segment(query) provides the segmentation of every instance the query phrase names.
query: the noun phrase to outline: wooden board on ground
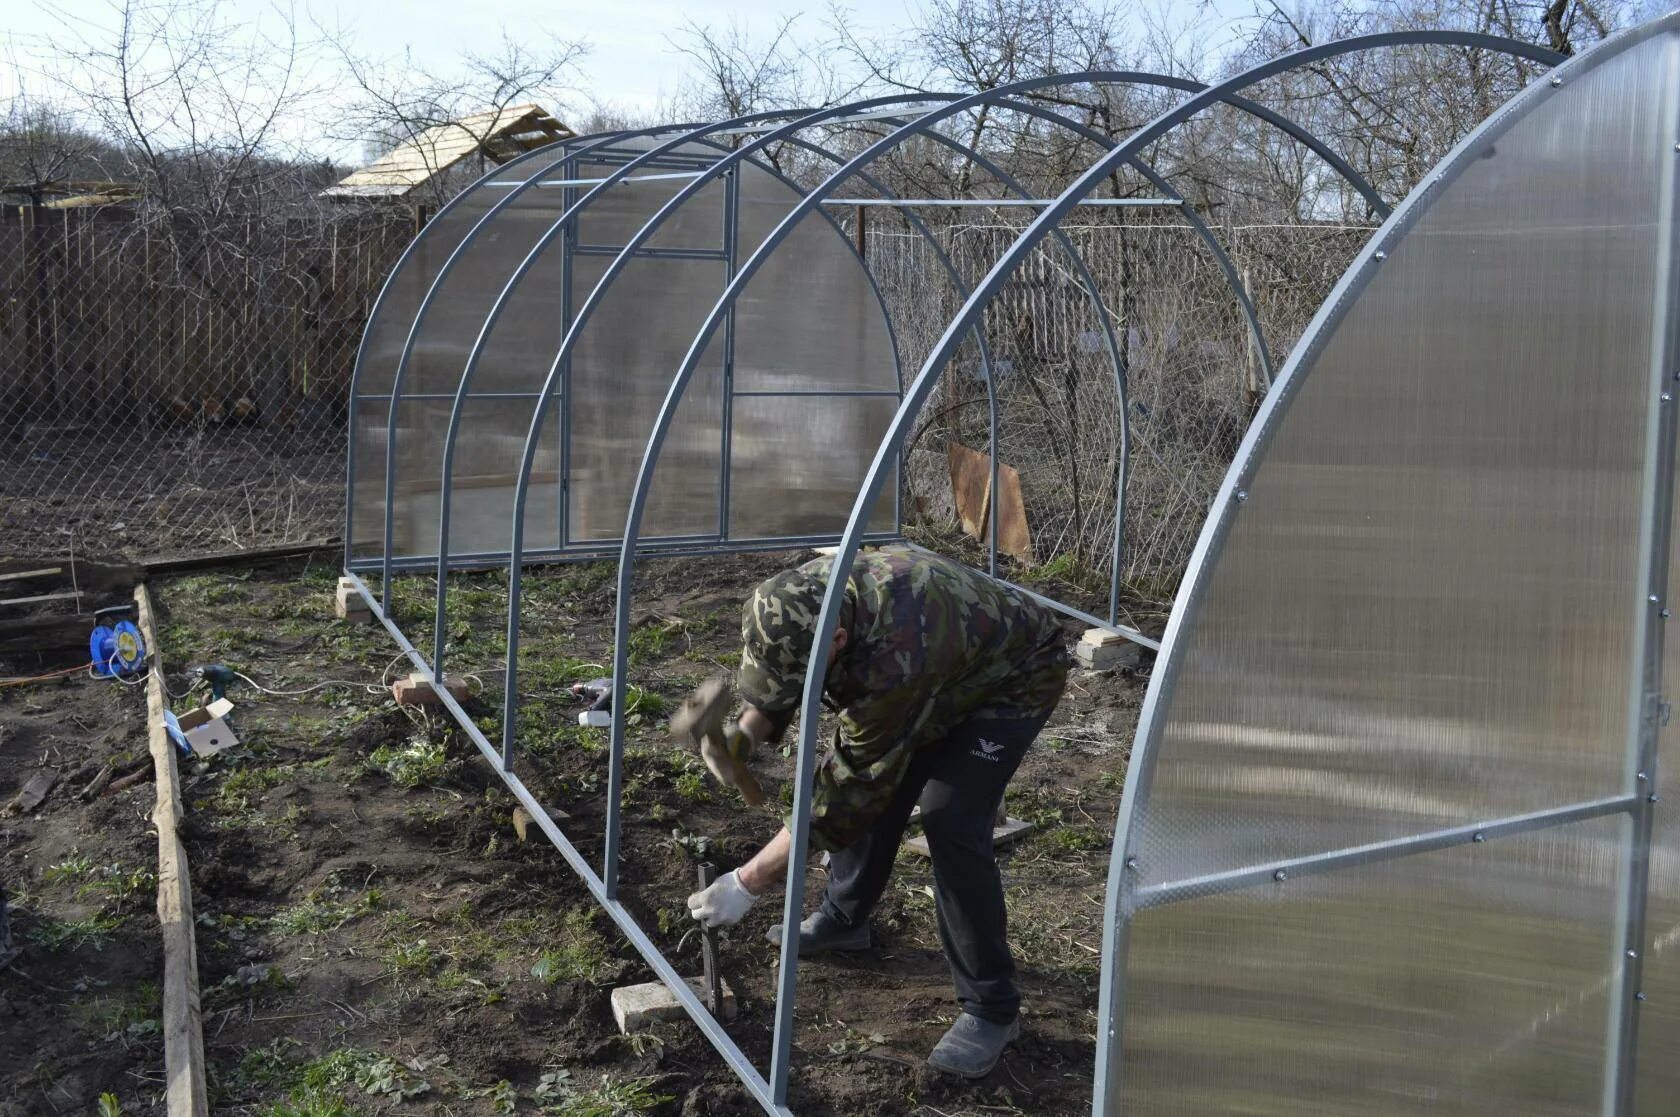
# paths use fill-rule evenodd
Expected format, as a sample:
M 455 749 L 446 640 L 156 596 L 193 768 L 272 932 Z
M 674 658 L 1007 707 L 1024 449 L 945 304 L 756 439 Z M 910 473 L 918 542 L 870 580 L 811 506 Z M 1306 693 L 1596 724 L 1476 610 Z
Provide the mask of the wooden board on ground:
M 153 608 L 145 585 L 135 587 L 138 624 L 152 658 L 147 683 L 148 742 L 156 774 L 156 797 L 152 820 L 158 833 L 159 859 L 157 908 L 163 941 L 164 975 L 162 998 L 167 1110 L 170 1117 L 208 1117 L 200 995 L 189 868 L 178 825 L 183 817 L 175 753 L 163 716 L 166 707 Z

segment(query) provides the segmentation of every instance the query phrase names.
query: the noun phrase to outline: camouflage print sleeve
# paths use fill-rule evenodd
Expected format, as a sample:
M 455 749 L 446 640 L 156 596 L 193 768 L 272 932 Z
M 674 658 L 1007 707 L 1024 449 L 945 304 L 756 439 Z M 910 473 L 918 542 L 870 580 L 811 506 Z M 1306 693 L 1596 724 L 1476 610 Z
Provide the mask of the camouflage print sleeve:
M 842 718 L 843 736 L 816 772 L 812 808 L 812 845 L 819 850 L 837 850 L 850 844 L 871 827 L 892 800 L 933 706 L 932 696 L 939 683 L 936 677 L 925 673 L 903 673 L 895 687 L 875 693 L 847 707 Z

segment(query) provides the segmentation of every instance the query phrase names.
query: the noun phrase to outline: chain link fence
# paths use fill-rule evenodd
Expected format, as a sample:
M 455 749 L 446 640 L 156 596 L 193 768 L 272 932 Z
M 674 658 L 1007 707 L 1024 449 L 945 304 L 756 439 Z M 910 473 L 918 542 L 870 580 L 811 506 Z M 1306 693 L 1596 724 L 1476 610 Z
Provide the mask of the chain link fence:
M 413 229 L 411 219 L 388 212 L 328 211 L 208 231 L 114 208 L 10 207 L 0 213 L 0 553 L 9 555 L 120 554 L 146 556 L 205 554 L 336 536 L 342 522 L 345 401 L 353 361 L 369 305 Z
M 1019 470 L 1036 560 L 1062 559 L 1062 572 L 1106 593 L 1121 445 L 1115 370 L 1101 322 L 1106 313 L 1122 356 L 1131 421 L 1122 579 L 1143 600 L 1170 603 L 1211 501 L 1266 386 L 1266 372 L 1245 317 L 1216 259 L 1195 232 L 1171 213 L 1145 214 L 1120 221 L 1063 228 L 1097 284 L 1102 305 L 1091 300 L 1065 247 L 1050 239 L 1034 251 L 988 308 L 985 331 L 997 374 L 1000 461 Z M 1372 229 L 1363 225 L 1237 225 L 1216 231 L 1252 296 L 1273 362 L 1277 369 Z M 912 439 L 907 477 L 910 507 L 935 521 L 953 516 L 945 448 L 952 440 L 983 451 L 987 442 L 987 410 L 978 349 L 970 343 L 944 375 Z M 868 233 L 869 259 L 895 312 L 907 374 L 915 372 L 962 302 L 925 238 L 916 233 L 882 231 Z M 966 284 L 974 284 L 1018 236 L 1020 225 L 948 226 L 936 234 Z
M 343 520 L 345 394 L 370 303 L 414 229 L 406 211 L 325 211 L 208 237 L 116 209 L 9 209 L 0 214 L 0 555 L 193 555 L 337 536 Z M 1211 253 L 1173 214 L 1065 229 L 1097 281 L 1102 311 L 1086 295 L 1064 249 L 1049 241 L 1033 254 L 988 310 L 987 329 L 1000 398 L 1000 459 L 1020 470 L 1038 560 L 1067 555 L 1105 578 L 1116 509 L 1119 404 L 1100 314 L 1107 314 L 1124 353 L 1132 426 L 1124 578 L 1145 599 L 1169 601 L 1207 508 L 1263 388 L 1264 375 L 1241 311 Z M 1362 227 L 1250 225 L 1219 230 L 1257 303 L 1268 342 L 1279 364 L 1370 229 Z M 912 375 L 961 303 L 926 239 L 878 224 L 865 234 L 865 253 L 894 314 L 906 375 Z M 970 343 L 945 374 L 912 439 L 906 513 L 937 521 L 951 513 L 944 449 L 953 440 L 984 450 L 987 418 L 978 352 Z M 965 283 L 976 282 L 1019 233 L 1018 226 L 962 224 L 936 232 Z

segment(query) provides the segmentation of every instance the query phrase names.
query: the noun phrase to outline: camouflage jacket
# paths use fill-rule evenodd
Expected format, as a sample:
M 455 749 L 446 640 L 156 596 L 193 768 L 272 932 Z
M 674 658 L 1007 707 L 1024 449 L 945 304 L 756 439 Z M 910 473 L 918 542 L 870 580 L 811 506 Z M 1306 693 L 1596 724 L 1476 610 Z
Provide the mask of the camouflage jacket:
M 890 802 L 913 754 L 969 720 L 1040 717 L 1053 709 L 1062 692 L 1068 668 L 1066 641 L 1056 614 L 1010 587 L 953 562 L 899 546 L 862 552 L 854 562 L 841 619 L 849 640 L 830 667 L 825 682 L 825 702 L 837 710 L 842 734 L 815 774 L 811 840 L 818 849 L 842 849 L 867 830 Z M 802 695 L 807 651 L 832 559 L 822 557 L 765 583 L 743 607 L 743 660 L 737 683 L 742 699 L 768 713 L 795 710 Z

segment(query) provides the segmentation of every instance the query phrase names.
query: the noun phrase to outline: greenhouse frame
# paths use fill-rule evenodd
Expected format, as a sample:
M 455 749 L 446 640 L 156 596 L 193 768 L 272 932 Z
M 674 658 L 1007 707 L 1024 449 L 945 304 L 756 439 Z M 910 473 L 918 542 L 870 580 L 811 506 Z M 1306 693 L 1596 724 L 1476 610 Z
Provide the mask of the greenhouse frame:
M 1121 407 L 1119 496 L 1107 617 L 1039 599 L 1158 650 L 1130 760 L 1109 864 L 1092 1112 L 1658 1114 L 1680 1090 L 1680 828 L 1659 794 L 1675 748 L 1668 696 L 1680 689 L 1680 657 L 1663 655 L 1675 532 L 1675 395 L 1680 388 L 1675 159 L 1680 159 L 1680 16 L 1667 16 L 1567 60 L 1530 44 L 1450 31 L 1373 35 L 1304 48 L 1211 86 L 1160 75 L 1108 71 L 1034 79 L 971 95 L 907 95 L 702 124 L 574 137 L 496 168 L 443 209 L 403 255 L 372 312 L 352 388 L 345 572 L 453 717 L 766 1112 L 788 1114 L 798 953 L 782 947 L 769 1067 L 761 1070 L 711 1015 L 621 901 L 619 873 L 633 564 L 644 556 L 837 546 L 836 570 L 848 570 L 861 545 L 901 539 L 899 456 L 919 413 L 963 345 L 976 346 L 990 405 L 992 491 L 997 491 L 997 396 L 985 336 L 986 307 L 1041 242 L 1060 243 L 1100 312 L 1101 295 L 1060 224 L 1083 206 L 1171 209 L 1215 256 L 1263 360 L 1267 391 L 1210 510 L 1160 643 L 1119 623 L 1128 409 Z M 1216 104 L 1246 113 L 1311 149 L 1384 219 L 1279 368 L 1219 234 L 1143 160 L 1153 143 Z M 1258 82 L 1356 52 L 1417 45 L 1508 53 L 1551 68 L 1476 128 L 1393 210 L 1345 160 L 1290 120 L 1242 95 Z M 618 557 L 604 858 L 593 866 L 514 772 L 521 572 L 528 563 Z M 943 144 L 1014 193 L 983 200 L 1035 215 L 979 282 L 966 286 L 916 213 L 974 199 L 893 197 L 868 167 L 909 142 Z M 962 304 L 918 369 L 902 369 L 892 313 L 836 212 L 893 206 L 930 242 Z M 493 741 L 444 687 L 450 570 L 505 566 L 509 592 L 506 703 Z M 978 106 L 1022 113 L 1099 145 L 1103 153 L 1053 198 L 1037 198 L 937 126 Z M 1183 94 L 1174 106 L 1117 141 L 1034 101 L 1044 88 L 1149 85 Z M 799 721 L 784 937 L 800 923 L 823 676 L 811 666 Z M 394 576 L 437 574 L 430 659 L 408 639 L 389 605 Z M 764 156 L 777 143 L 835 164 L 821 185 L 805 191 Z M 822 126 L 854 120 L 889 129 L 860 151 L 840 155 L 821 143 Z M 829 645 L 845 579 L 830 580 L 813 647 Z M 1119 168 L 1142 174 L 1152 197 L 1104 196 Z M 1099 312 L 1120 399 L 1126 391 L 1126 350 Z M 999 576 L 994 515 L 987 573 Z

